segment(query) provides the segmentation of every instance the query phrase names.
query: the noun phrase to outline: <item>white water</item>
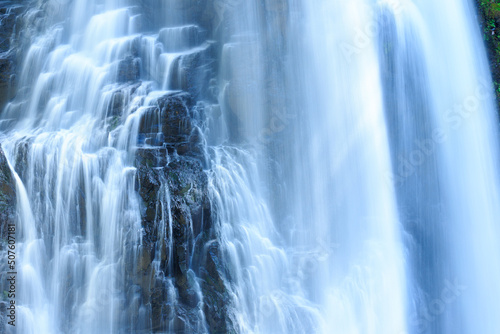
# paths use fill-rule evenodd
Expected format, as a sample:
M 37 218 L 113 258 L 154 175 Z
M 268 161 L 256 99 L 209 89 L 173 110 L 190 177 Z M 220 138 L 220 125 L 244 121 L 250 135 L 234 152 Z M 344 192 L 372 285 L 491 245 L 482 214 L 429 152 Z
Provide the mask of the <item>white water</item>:
M 137 35 L 134 26 L 137 20 L 132 9 L 116 1 L 100 2 L 77 1 L 73 4 L 74 12 L 71 28 L 58 25 L 48 28 L 46 33 L 36 37 L 24 61 L 20 85 L 24 92 L 5 108 L 1 143 L 13 166 L 21 156 L 22 180 L 17 176 L 19 222 L 18 235 L 18 303 L 17 333 L 119 333 L 136 328 L 151 328 L 135 287 L 131 285 L 131 273 L 140 254 L 141 222 L 138 195 L 135 188 L 135 169 L 133 165 L 140 118 L 144 110 L 166 92 L 157 91 L 150 94 L 153 86 L 160 90 L 168 72 L 157 74 L 156 68 L 162 59 L 161 44 L 149 42 L 158 35 Z M 120 72 L 119 61 L 133 53 L 136 44 L 142 45 L 142 57 L 151 63 L 144 67 L 152 71 L 143 75 L 145 79 L 157 80 L 132 86 L 117 82 Z M 116 103 L 123 105 L 119 114 L 112 114 Z M 168 190 L 161 190 L 162 196 L 168 196 Z M 120 101 L 114 94 L 121 91 Z M 54 1 L 53 6 L 60 6 L 61 2 Z
M 471 1 L 390 0 L 312 1 L 266 1 L 266 11 L 257 1 L 227 2 L 222 13 L 233 20 L 222 33 L 218 83 L 221 115 L 212 114 L 207 130 L 210 198 L 223 260 L 228 268 L 225 284 L 232 298 L 231 318 L 238 333 L 344 333 L 348 334 L 495 333 L 500 330 L 500 287 L 500 232 L 497 223 L 500 213 L 497 116 L 486 59 Z M 35 40 L 24 61 L 18 97 L 3 112 L 1 142 L 13 167 L 28 142 L 30 146 L 17 180 L 19 223 L 18 333 L 123 333 L 150 326 L 147 307 L 139 303 L 139 294 L 131 287 L 130 274 L 140 253 L 141 219 L 133 164 L 141 116 L 165 91 L 182 86 L 179 67 L 183 56 L 211 47 L 200 38 L 197 26 L 174 15 L 179 6 L 174 0 L 159 6 L 162 30 L 151 33 L 141 29 L 141 15 L 124 1 L 77 1 L 60 10 L 72 13 L 71 24 L 53 26 Z M 141 59 L 139 88 L 118 83 L 119 61 L 130 55 Z M 159 193 L 157 211 L 162 210 L 159 235 L 168 244 L 155 246 L 172 248 L 172 232 L 164 228 L 171 215 L 169 190 L 164 184 Z M 123 115 L 113 115 L 114 91 L 122 89 Z M 170 304 L 176 305 L 176 292 L 171 277 L 164 278 Z M 204 315 L 200 314 L 195 332 L 207 332 Z M 172 321 L 164 331 L 175 332 Z M 160 258 L 152 261 L 158 273 Z
M 496 221 L 500 214 L 498 171 L 498 122 L 486 60 L 471 1 L 348 1 L 288 2 L 284 12 L 289 15 L 284 48 L 279 46 L 281 36 L 268 12 L 266 31 L 252 23 L 247 34 L 275 38 L 273 47 L 260 52 L 262 59 L 283 61 L 281 79 L 276 79 L 270 93 L 252 90 L 271 101 L 268 110 L 255 101 L 250 105 L 261 115 L 243 114 L 241 123 L 250 139 L 255 128 L 263 127 L 254 150 L 231 155 L 234 160 L 223 165 L 237 175 L 218 175 L 216 180 L 248 180 L 253 195 L 246 195 L 247 187 L 226 182 L 219 193 L 221 198 L 230 197 L 230 203 L 220 203 L 228 216 L 221 217 L 223 237 L 227 238 L 228 256 L 249 278 L 237 278 L 237 308 L 243 332 L 266 333 L 456 333 L 497 332 L 500 326 L 494 314 L 500 309 L 498 298 L 499 288 L 492 282 L 499 279 L 499 230 Z M 269 165 L 259 165 L 268 153 L 272 164 L 279 166 L 269 177 Z M 272 109 L 274 100 L 285 101 L 284 111 Z M 232 65 L 246 68 L 254 56 Z M 270 300 L 271 307 L 262 307 L 262 299 Z M 289 97 L 281 100 L 272 95 L 276 92 Z M 269 84 L 253 77 L 263 87 L 269 88 Z M 272 262 L 263 267 L 262 257 Z M 256 233 L 252 227 L 264 224 Z M 252 69 L 258 74 L 262 67 Z

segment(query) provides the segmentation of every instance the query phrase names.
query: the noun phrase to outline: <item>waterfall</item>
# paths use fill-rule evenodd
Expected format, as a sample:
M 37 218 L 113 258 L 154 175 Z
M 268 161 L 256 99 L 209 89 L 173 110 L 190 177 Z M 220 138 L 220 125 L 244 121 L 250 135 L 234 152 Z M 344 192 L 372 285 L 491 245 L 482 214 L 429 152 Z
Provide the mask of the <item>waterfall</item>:
M 472 0 L 314 0 L 147 0 L 30 0 L 11 41 L 16 48 L 0 55 L 15 55 L 19 66 L 14 95 L 0 114 L 0 143 L 13 178 L 16 197 L 16 327 L 4 326 L 11 333 L 308 333 L 383 334 L 495 333 L 499 331 L 500 280 L 500 179 L 498 117 L 491 77 Z M 3 296 L 1 309 L 10 302 Z
M 116 70 L 116 61 L 126 51 L 134 37 L 127 38 L 129 19 L 126 9 L 119 9 L 92 17 L 84 31 L 75 28 L 70 39 L 66 39 L 60 26 L 49 27 L 45 34 L 36 37 L 24 60 L 20 85 L 26 90 L 4 110 L 4 120 L 16 123 L 2 135 L 2 143 L 11 162 L 15 162 L 17 177 L 19 224 L 18 233 L 18 322 L 16 328 L 19 333 L 116 332 L 131 321 L 122 316 L 128 306 L 122 301 L 129 287 L 126 266 L 136 262 L 140 233 L 139 201 L 135 189 L 135 171 L 132 167 L 129 151 L 133 149 L 138 126 L 136 117 L 127 110 L 121 122 L 108 115 L 110 93 L 118 87 L 113 82 Z

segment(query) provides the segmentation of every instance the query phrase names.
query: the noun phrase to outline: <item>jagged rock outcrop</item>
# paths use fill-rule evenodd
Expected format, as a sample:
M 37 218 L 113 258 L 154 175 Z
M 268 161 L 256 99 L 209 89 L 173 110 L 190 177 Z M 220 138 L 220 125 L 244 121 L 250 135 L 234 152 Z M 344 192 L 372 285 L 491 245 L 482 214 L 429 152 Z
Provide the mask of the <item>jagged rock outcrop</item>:
M 223 275 L 227 270 L 220 255 L 220 248 L 218 242 L 212 241 L 205 246 L 207 251 L 205 257 L 204 266 L 200 268 L 202 282 L 201 287 L 204 298 L 204 311 L 206 315 L 206 320 L 211 333 L 236 333 L 233 326 L 233 322 L 231 316 L 231 301 L 226 287 L 224 282 Z
M 197 126 L 200 116 L 199 106 L 194 105 L 192 96 L 186 92 L 168 92 L 159 97 L 143 113 L 139 127 L 139 143 L 145 145 L 138 148 L 136 154 L 137 178 L 137 188 L 142 201 L 143 246 L 139 263 L 136 284 L 142 287 L 143 297 L 151 307 L 152 326 L 155 331 L 173 327 L 179 331 L 200 332 L 195 326 L 199 321 L 200 313 L 203 313 L 211 333 L 231 333 L 232 327 L 228 309 L 231 303 L 223 278 L 225 270 L 221 263 L 212 218 L 211 206 L 208 195 L 208 179 L 204 169 L 203 145 L 201 141 L 201 135 Z M 177 297 L 177 304 L 172 304 L 172 292 L 167 289 L 171 285 Z
M 170 154 L 174 152 L 180 155 L 197 155 L 201 154 L 202 148 L 199 130 L 194 124 L 198 121 L 192 111 L 193 107 L 193 100 L 190 94 L 183 92 L 170 92 L 158 98 L 152 106 L 144 111 L 139 128 L 139 142 L 149 145 L 156 146 L 165 146 Z
M 139 267 L 138 284 L 143 287 L 144 297 L 151 305 L 153 329 L 167 328 L 171 320 L 175 329 L 197 333 L 195 326 L 199 312 L 203 311 L 211 333 L 231 333 L 231 324 L 228 310 L 230 299 L 222 278 L 224 269 L 219 258 L 218 249 L 212 224 L 211 206 L 208 197 L 207 176 L 203 170 L 202 164 L 197 158 L 186 156 L 178 156 L 164 167 L 150 166 L 142 162 L 145 154 L 144 149 L 138 156 L 137 187 L 143 202 L 142 211 L 144 233 L 142 255 Z M 170 315 L 171 309 L 165 278 L 171 281 L 178 297 L 178 303 L 175 307 L 174 318 Z M 167 153 L 159 149 L 149 153 L 154 156 Z M 155 258 L 160 260 L 155 270 L 153 263 Z M 168 195 L 160 193 L 168 190 Z M 199 294 L 203 296 L 203 305 Z

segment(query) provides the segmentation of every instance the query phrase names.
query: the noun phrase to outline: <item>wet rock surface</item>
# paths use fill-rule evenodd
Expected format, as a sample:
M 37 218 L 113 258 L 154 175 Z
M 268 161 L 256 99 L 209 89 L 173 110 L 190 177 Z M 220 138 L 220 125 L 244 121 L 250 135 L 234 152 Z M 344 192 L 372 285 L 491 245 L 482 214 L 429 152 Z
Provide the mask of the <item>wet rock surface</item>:
M 138 148 L 136 152 L 137 182 L 136 187 L 141 199 L 141 212 L 143 232 L 143 240 L 141 254 L 137 264 L 136 284 L 141 287 L 143 304 L 150 306 L 152 331 L 160 332 L 167 329 L 180 333 L 235 333 L 230 315 L 231 299 L 225 281 L 227 271 L 220 257 L 220 250 L 213 224 L 212 206 L 209 200 L 209 191 L 203 131 L 207 108 L 216 102 L 211 91 L 216 74 L 216 61 L 219 45 L 206 39 L 213 34 L 202 25 L 200 7 L 196 0 L 176 4 L 173 10 L 182 13 L 182 17 L 193 17 L 198 24 L 179 24 L 179 26 L 160 29 L 157 42 L 162 44 L 165 52 L 181 52 L 172 65 L 171 90 L 158 96 L 142 111 L 138 134 Z M 146 17 L 151 17 L 150 24 L 155 24 L 154 15 L 145 5 L 144 10 Z M 205 324 L 204 328 L 199 328 L 201 315 Z M 177 34 L 184 38 L 176 39 Z
M 216 43 L 211 41 L 210 42 L 206 42 L 192 51 L 179 57 L 176 62 L 176 71 L 175 71 L 172 79 L 173 83 L 173 88 L 183 90 L 188 92 L 196 99 L 208 95 L 209 83 L 211 78 L 215 76 L 214 70 L 216 51 Z
M 16 203 L 17 199 L 16 194 L 16 187 L 14 178 L 2 149 L 0 145 L 0 235 L 1 239 L 0 244 L 0 257 L 5 260 L 0 263 L 0 289 L 5 292 L 9 290 L 7 279 L 7 273 L 9 270 L 7 260 L 7 252 L 8 224 L 16 224 Z M 0 333 L 5 333 L 6 326 L 8 319 L 6 316 L 7 305 L 2 297 L 0 304 Z
M 171 323 L 177 329 L 195 333 L 201 332 L 194 327 L 199 313 L 203 312 L 211 333 L 229 333 L 230 321 L 227 317 L 227 309 L 230 305 L 230 299 L 222 278 L 224 270 L 218 257 L 218 248 L 212 223 L 211 205 L 208 199 L 208 181 L 201 162 L 197 158 L 179 156 L 163 167 L 149 167 L 143 163 L 139 162 L 137 173 L 137 188 L 142 200 L 143 247 L 138 276 L 138 284 L 143 287 L 144 297 L 151 305 L 153 328 L 168 328 Z M 178 297 L 178 305 L 170 305 L 167 281 L 171 283 Z M 154 156 L 166 154 L 162 149 L 151 152 L 144 150 L 137 155 L 150 154 Z M 162 185 L 166 185 L 169 193 L 162 202 Z M 156 269 L 152 262 L 154 258 L 159 259 Z M 172 307 L 176 309 L 172 316 Z M 159 230 L 165 231 L 163 235 Z
M 118 70 L 117 79 L 120 83 L 132 81 L 133 82 L 139 80 L 140 76 L 140 59 L 129 56 L 119 62 L 118 66 Z
M 144 144 L 154 146 L 163 146 L 167 148 L 170 153 L 175 152 L 182 155 L 193 153 L 195 148 L 199 142 L 195 125 L 196 121 L 193 117 L 191 110 L 192 106 L 192 98 L 187 92 L 171 92 L 159 97 L 152 106 L 144 111 L 141 120 L 139 127 L 139 141 Z
M 17 84 L 17 77 L 19 60 L 18 57 L 20 53 L 20 43 L 18 42 L 23 19 L 23 15 L 26 11 L 28 1 L 0 1 L 0 111 L 4 107 L 7 102 L 14 97 Z
M 0 147 L 0 232 L 2 240 L 6 240 L 8 231 L 7 228 L 8 224 L 15 224 L 16 214 L 16 187 L 14 177 L 11 171 L 1 146 Z

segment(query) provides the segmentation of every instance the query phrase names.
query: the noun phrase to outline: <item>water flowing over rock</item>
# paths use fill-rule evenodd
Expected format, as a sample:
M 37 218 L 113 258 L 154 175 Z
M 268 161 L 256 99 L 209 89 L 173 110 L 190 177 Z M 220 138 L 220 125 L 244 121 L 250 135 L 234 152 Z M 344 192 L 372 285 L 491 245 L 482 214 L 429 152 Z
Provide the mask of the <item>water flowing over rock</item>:
M 28 29 L 39 29 L 38 40 L 25 50 L 15 50 L 7 44 L 4 51 L 20 53 L 12 61 L 24 60 L 19 92 L 3 111 L 2 129 L 9 129 L 17 120 L 19 136 L 1 137 L 13 158 L 12 164 L 23 184 L 22 195 L 17 204 L 17 211 L 26 213 L 19 218 L 23 231 L 19 236 L 20 262 L 34 268 L 35 277 L 21 270 L 19 304 L 30 303 L 34 307 L 18 313 L 18 330 L 25 332 L 37 326 L 33 319 L 46 319 L 39 331 L 50 333 L 69 330 L 79 332 L 88 327 L 95 332 L 128 330 L 158 332 L 231 332 L 230 308 L 231 302 L 224 280 L 224 268 L 219 261 L 216 232 L 212 222 L 212 207 L 209 200 L 204 141 L 205 110 L 213 99 L 207 92 L 214 75 L 214 46 L 200 28 L 155 28 L 157 21 L 148 28 L 158 29 L 157 35 L 127 34 L 146 25 L 142 18 L 152 9 L 151 4 L 133 8 L 121 7 L 107 14 L 94 15 L 79 7 L 83 1 L 32 3 L 30 9 L 22 7 Z M 15 219 L 16 201 L 12 176 L 2 151 L 1 159 L 2 226 Z M 87 19 L 57 25 L 60 13 L 71 8 Z M 29 247 L 38 249 L 40 259 L 28 258 Z M 37 271 L 45 264 L 51 269 L 48 277 Z M 43 316 L 45 306 L 49 305 L 51 316 Z M 82 33 L 78 40 L 72 40 L 72 32 Z M 30 129 L 41 129 L 40 133 L 30 133 Z M 203 302 L 205 294 L 211 303 Z M 37 286 L 40 291 L 30 294 Z M 14 31 L 3 31 L 14 36 Z
M 171 161 L 166 167 L 151 169 L 142 164 L 138 169 L 138 189 L 144 203 L 142 216 L 145 233 L 143 241 L 143 258 L 146 264 L 152 259 L 158 258 L 156 270 L 149 264 L 147 269 L 142 273 L 146 279 L 155 274 L 150 271 L 161 270 L 173 279 L 173 286 L 177 290 L 179 315 L 173 321 L 173 328 L 190 328 L 190 332 L 198 332 L 196 328 L 199 312 L 204 312 L 211 333 L 227 333 L 229 325 L 227 316 L 231 301 L 227 293 L 224 282 L 221 277 L 224 273 L 223 267 L 219 264 L 218 249 L 215 239 L 215 232 L 212 225 L 211 207 L 208 196 L 208 181 L 199 160 L 179 156 L 179 160 Z M 161 279 L 157 275 L 155 280 L 159 280 L 158 289 L 150 290 L 148 298 L 152 300 L 153 328 L 167 327 L 172 306 L 168 304 L 168 298 L 154 300 L 158 295 L 167 296 L 166 285 L 161 283 Z M 162 202 L 167 208 L 158 208 L 158 199 L 161 198 L 162 184 L 168 185 L 168 203 Z M 201 283 L 193 282 L 195 275 L 201 278 Z M 199 310 L 202 295 L 204 306 Z M 162 234 L 158 229 L 164 229 Z
M 0 333 L 13 333 L 8 307 L 16 301 L 16 333 L 58 334 L 63 333 L 253 333 L 257 334 L 340 333 L 386 334 L 499 333 L 500 280 L 500 175 L 498 130 L 493 88 L 479 32 L 496 34 L 497 4 L 477 1 L 483 31 L 479 31 L 471 1 L 329 0 L 21 0 L 0 2 L 0 227 L 1 239 L 0 288 Z M 8 224 L 16 225 L 15 256 L 8 253 Z M 487 39 L 490 59 L 495 52 L 496 37 Z M 16 297 L 12 297 L 9 271 L 15 278 Z M 490 62 L 495 79 L 497 66 Z
M 1 238 L 0 243 L 0 254 L 2 255 L 2 259 L 8 259 L 9 239 L 9 226 L 10 228 L 10 236 L 11 238 L 16 235 L 12 233 L 12 225 L 16 226 L 16 202 L 17 198 L 16 191 L 16 185 L 14 177 L 1 146 L 0 147 L 0 234 Z M 10 284 L 7 282 L 9 269 L 8 262 L 6 261 L 0 264 L 0 280 L 1 278 L 0 288 L 7 293 L 10 289 Z M 7 327 L 8 318 L 6 317 L 8 304 L 3 301 L 0 304 L 0 332 L 5 332 Z
M 7 240 L 8 224 L 16 224 L 16 188 L 15 181 L 5 156 L 3 151 L 0 146 L 0 232 L 2 240 Z
M 0 4 L 0 108 L 4 107 L 8 100 L 14 97 L 17 85 L 18 65 L 22 51 L 22 36 L 24 23 L 22 18 L 26 12 L 28 1 L 1 1 Z

